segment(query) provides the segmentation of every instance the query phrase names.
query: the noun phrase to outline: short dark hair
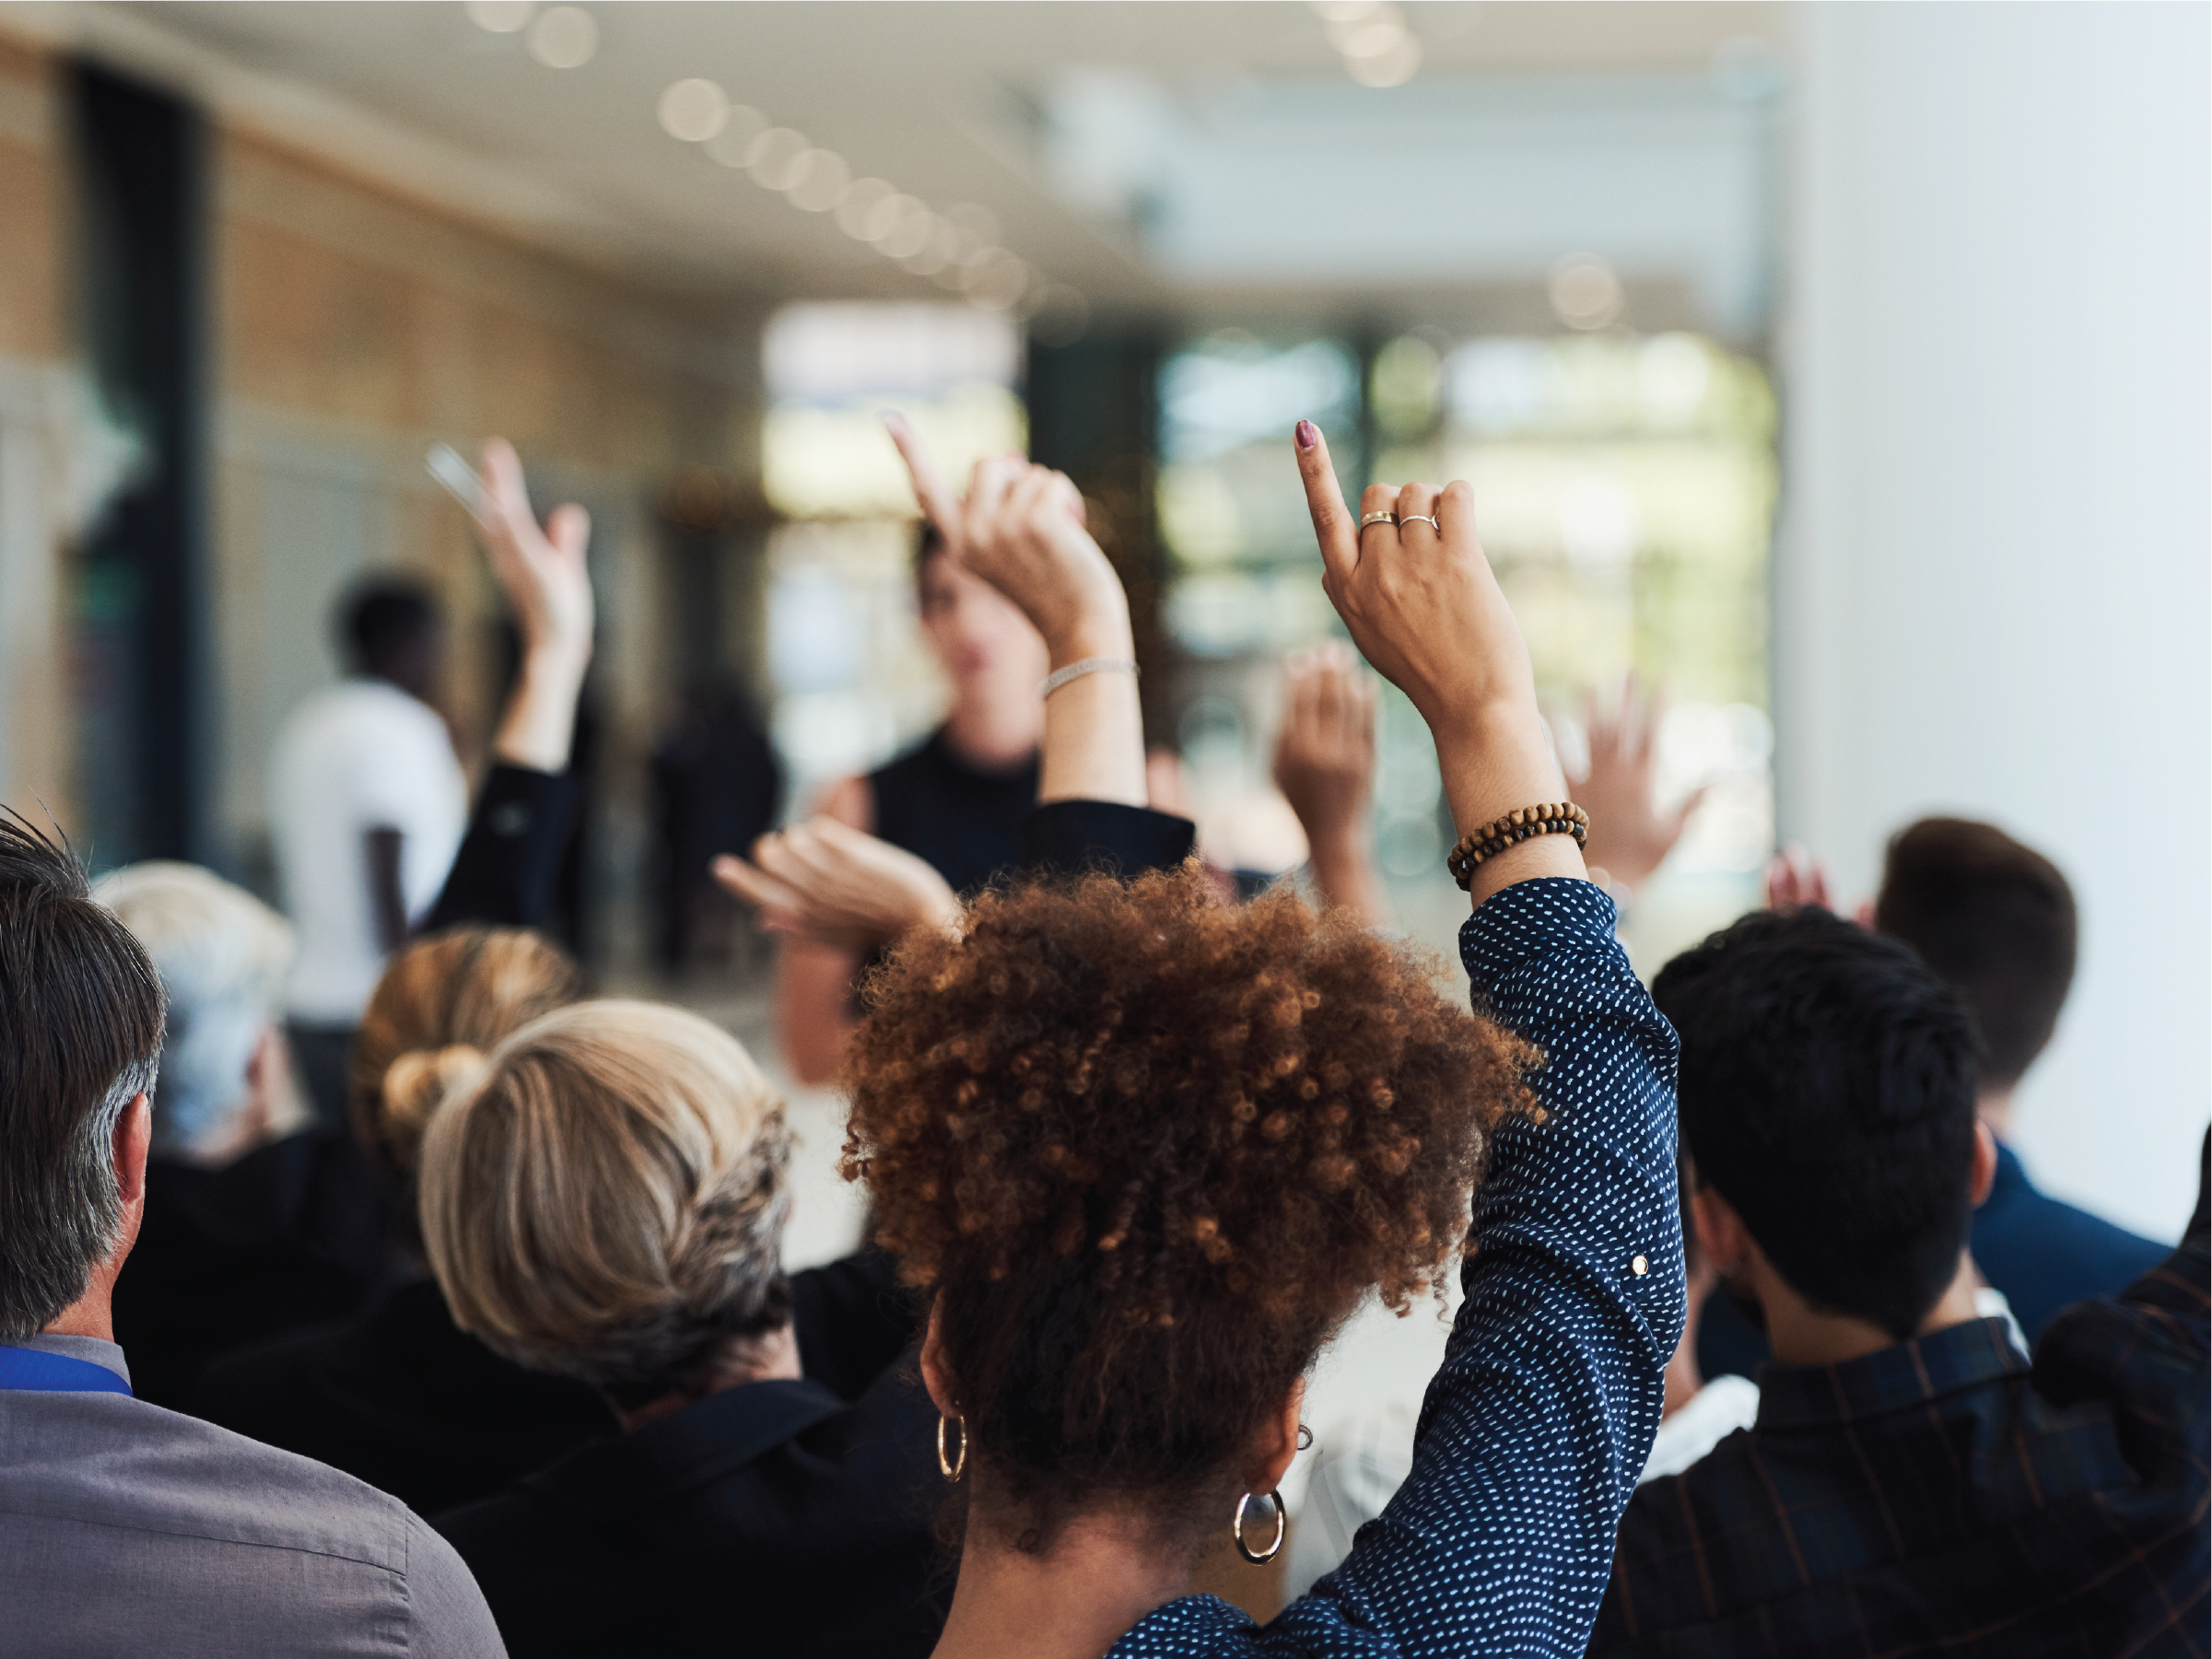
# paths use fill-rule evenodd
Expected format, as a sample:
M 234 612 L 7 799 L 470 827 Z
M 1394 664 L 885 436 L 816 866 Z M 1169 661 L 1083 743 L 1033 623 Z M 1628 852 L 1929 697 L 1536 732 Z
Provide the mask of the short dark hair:
M 442 625 L 443 610 L 431 590 L 421 581 L 406 577 L 380 576 L 364 580 L 350 590 L 340 610 L 340 649 L 351 668 L 376 672 L 417 652 Z
M 1874 924 L 1880 932 L 1908 942 L 1963 1001 L 1978 1030 L 1983 1081 L 2002 1088 L 2013 1086 L 2049 1042 L 2071 984 L 2077 960 L 2077 919 L 2072 890 L 2055 864 L 1992 824 L 1962 819 L 1931 816 L 1899 832 L 1889 844 Z
M 135 1094 L 152 1089 L 163 1038 L 166 1005 L 158 975 L 141 945 L 114 915 L 91 898 L 88 876 L 72 853 L 13 812 L 0 812 L 0 1341 L 18 1341 L 36 1334 L 83 1294 L 93 1268 L 112 1250 L 121 1216 L 111 1143 L 116 1120 Z
M 1901 1340 L 1910 1337 L 1955 1276 L 1972 1217 L 1970 1185 L 1975 1130 L 1975 1053 L 1972 1025 L 1953 994 L 1907 947 L 1816 909 L 1753 914 L 1670 962 L 1655 980 L 1653 996 L 1681 1038 L 1679 1097 L 1681 1138 L 1701 1183 L 1712 1186 L 1732 1205 L 1777 1272 L 1812 1304 L 1870 1321 Z

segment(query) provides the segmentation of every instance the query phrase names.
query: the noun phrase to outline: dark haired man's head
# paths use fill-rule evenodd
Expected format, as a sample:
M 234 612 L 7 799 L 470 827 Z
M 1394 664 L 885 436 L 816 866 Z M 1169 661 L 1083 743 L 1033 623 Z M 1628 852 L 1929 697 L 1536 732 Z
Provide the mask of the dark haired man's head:
M 1912 1336 L 1957 1277 L 1984 1162 L 1977 1156 L 1974 1031 L 1955 997 L 1907 948 L 1814 908 L 1750 916 L 1667 964 L 1653 986 L 1654 999 L 1680 1035 L 1680 1133 L 1700 1185 L 1723 1198 L 1776 1275 L 1811 1308 L 1871 1324 L 1898 1340 Z M 1717 1268 L 1732 1268 L 1708 1237 Z
M 2074 898 L 2066 879 L 2051 861 L 1989 824 L 1939 817 L 1922 820 L 1900 832 L 1890 843 L 1873 920 L 1877 930 L 1908 943 L 1964 1003 L 1979 1033 L 1982 1084 L 1986 1092 L 2008 1093 L 2051 1038 L 2076 966 L 2077 925 Z
M 162 982 L 144 950 L 116 917 L 91 898 L 86 874 L 70 853 L 16 815 L 0 814 L 0 1342 L 18 1342 L 50 1326 L 82 1298 L 103 1269 L 110 1283 L 135 1230 L 149 1116 L 136 1099 L 152 1090 L 165 1030 Z
M 438 682 L 445 639 L 443 612 L 432 591 L 421 583 L 404 578 L 378 578 L 354 590 L 345 603 L 341 619 L 341 648 L 350 672 L 387 681 L 421 700 L 428 701 Z

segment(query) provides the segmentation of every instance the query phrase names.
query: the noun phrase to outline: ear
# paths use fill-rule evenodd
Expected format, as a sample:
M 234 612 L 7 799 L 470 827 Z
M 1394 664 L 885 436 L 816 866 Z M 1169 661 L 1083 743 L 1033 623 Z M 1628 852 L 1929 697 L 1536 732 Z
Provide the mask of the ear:
M 947 1418 L 960 1418 L 957 1394 L 943 1355 L 938 1310 L 933 1302 L 928 1320 L 920 1357 L 920 1367 L 925 1387 L 937 1409 Z
M 1976 1209 L 1985 1202 L 1993 1187 L 1997 1163 L 1997 1150 L 1995 1136 L 1987 1123 L 1977 1117 L 1974 1127 L 1974 1140 L 1970 1174 L 1970 1198 Z
M 1276 1490 L 1286 1476 L 1298 1449 L 1302 1415 L 1306 1385 L 1305 1377 L 1297 1377 L 1280 1408 L 1262 1422 L 1253 1451 L 1252 1462 L 1247 1477 L 1249 1492 L 1263 1493 Z
M 265 1025 L 247 1061 L 245 1079 L 254 1122 L 258 1128 L 278 1121 L 290 1096 L 291 1080 L 289 1044 L 281 1026 L 273 1021 Z
M 1700 1248 L 1716 1274 L 1724 1279 L 1748 1264 L 1751 1239 L 1738 1212 L 1715 1188 L 1702 1183 L 1693 1188 L 1691 1208 L 1692 1224 Z
M 143 1201 L 151 1136 L 151 1097 L 143 1091 L 135 1096 L 117 1119 L 111 1150 L 120 1203 L 126 1212 L 135 1210 Z

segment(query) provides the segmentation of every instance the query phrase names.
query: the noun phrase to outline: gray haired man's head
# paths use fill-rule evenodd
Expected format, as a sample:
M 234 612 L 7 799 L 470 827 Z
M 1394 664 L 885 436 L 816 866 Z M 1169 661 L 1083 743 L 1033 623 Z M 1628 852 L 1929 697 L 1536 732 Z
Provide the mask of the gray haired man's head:
M 112 871 L 94 885 L 93 896 L 114 912 L 149 954 L 167 991 L 168 1014 L 159 1069 L 159 1094 L 153 1120 L 154 1149 L 164 1156 L 193 1158 L 233 1142 L 239 1116 L 252 1103 L 255 1058 L 280 1020 L 283 993 L 295 952 L 294 931 L 283 918 L 251 894 L 200 867 L 175 861 L 146 861 Z
M 0 1342 L 16 1342 L 42 1329 L 85 1293 L 94 1270 L 118 1248 L 124 1214 L 113 1152 L 117 1124 L 135 1097 L 153 1087 L 165 1027 L 161 980 L 141 945 L 110 910 L 92 900 L 86 874 L 72 855 L 18 816 L 0 814 Z

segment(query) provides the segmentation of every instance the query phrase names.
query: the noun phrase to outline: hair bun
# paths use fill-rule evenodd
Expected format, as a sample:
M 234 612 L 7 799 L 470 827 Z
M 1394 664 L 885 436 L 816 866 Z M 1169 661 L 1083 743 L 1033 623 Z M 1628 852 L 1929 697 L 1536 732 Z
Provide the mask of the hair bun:
M 418 1144 L 431 1116 L 449 1093 L 483 1072 L 486 1057 L 471 1045 L 452 1045 L 434 1050 L 418 1050 L 402 1054 L 386 1070 L 382 1084 L 385 1129 L 388 1139 L 411 1151 Z

